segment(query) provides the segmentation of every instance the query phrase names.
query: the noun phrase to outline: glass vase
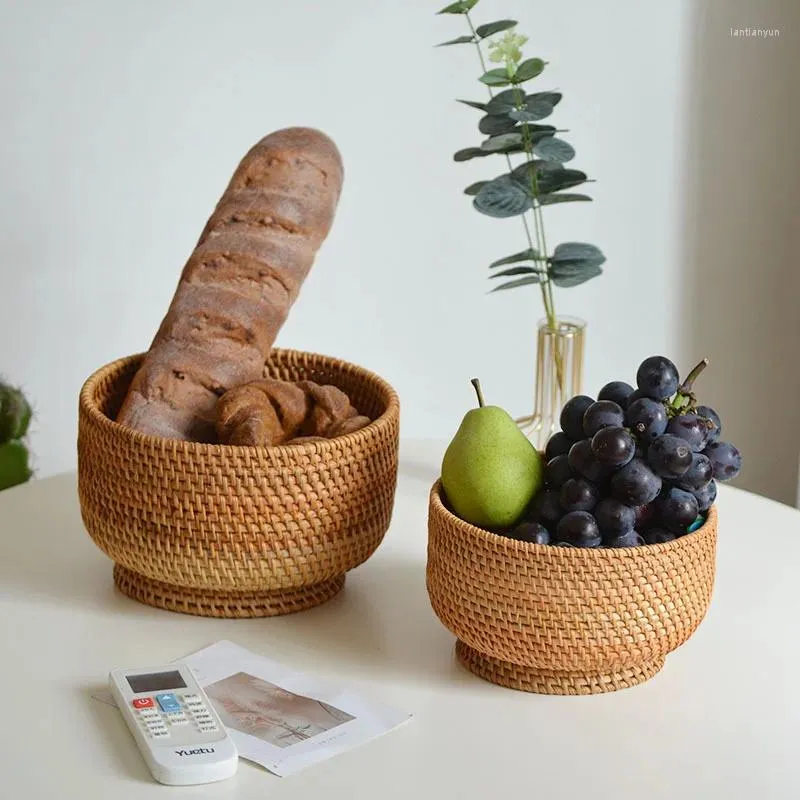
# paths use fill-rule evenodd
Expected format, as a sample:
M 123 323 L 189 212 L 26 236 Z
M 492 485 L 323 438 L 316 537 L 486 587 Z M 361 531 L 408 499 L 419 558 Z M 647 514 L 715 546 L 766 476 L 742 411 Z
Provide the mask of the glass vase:
M 538 327 L 534 401 L 533 414 L 515 420 L 522 431 L 540 451 L 544 450 L 547 441 L 554 432 L 560 430 L 559 418 L 562 407 L 571 397 L 581 393 L 586 324 L 582 319 L 566 316 L 557 318 L 555 330 L 544 320 L 540 320 Z

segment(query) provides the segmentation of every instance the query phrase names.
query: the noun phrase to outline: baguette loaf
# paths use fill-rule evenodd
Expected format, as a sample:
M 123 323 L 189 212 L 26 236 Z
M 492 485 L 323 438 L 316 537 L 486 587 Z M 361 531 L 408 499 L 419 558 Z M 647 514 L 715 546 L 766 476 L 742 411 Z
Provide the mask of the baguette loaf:
M 145 433 L 167 438 L 207 442 L 215 441 L 215 403 L 228 389 L 262 378 L 264 362 L 314 260 L 317 251 L 330 231 L 344 176 L 341 157 L 334 143 L 320 131 L 304 128 L 291 128 L 271 133 L 254 146 L 240 163 L 184 268 L 173 301 L 128 392 L 116 421 Z

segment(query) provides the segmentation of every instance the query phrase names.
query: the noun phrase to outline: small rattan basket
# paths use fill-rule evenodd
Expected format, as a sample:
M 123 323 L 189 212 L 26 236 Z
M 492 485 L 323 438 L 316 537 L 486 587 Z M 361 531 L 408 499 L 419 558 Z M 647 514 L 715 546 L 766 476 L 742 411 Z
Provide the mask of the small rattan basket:
M 399 432 L 399 400 L 393 389 L 380 377 L 364 369 L 330 357 L 289 350 L 273 350 L 264 374 L 288 380 L 308 379 L 338 386 L 350 396 L 352 404 L 375 421 L 360 431 L 326 441 L 267 448 L 195 444 L 145 435 L 113 422 L 142 357 L 123 358 L 100 369 L 86 381 L 80 393 L 78 447 L 79 498 L 84 524 L 95 543 L 115 562 L 114 581 L 124 593 L 144 603 L 174 611 L 213 617 L 254 617 L 278 615 L 306 609 L 330 599 L 342 588 L 346 572 L 365 561 L 378 547 L 390 523 L 396 485 Z
M 703 528 L 669 543 L 617 549 L 568 548 L 524 543 L 483 530 L 458 519 L 443 503 L 441 484 L 437 482 L 430 493 L 427 586 L 433 609 L 442 622 L 457 638 L 456 655 L 464 666 L 486 680 L 515 689 L 548 694 L 593 694 L 617 690 L 644 682 L 661 670 L 666 655 L 687 640 L 703 619 L 709 604 L 714 583 L 717 521 L 716 507 L 712 507 Z

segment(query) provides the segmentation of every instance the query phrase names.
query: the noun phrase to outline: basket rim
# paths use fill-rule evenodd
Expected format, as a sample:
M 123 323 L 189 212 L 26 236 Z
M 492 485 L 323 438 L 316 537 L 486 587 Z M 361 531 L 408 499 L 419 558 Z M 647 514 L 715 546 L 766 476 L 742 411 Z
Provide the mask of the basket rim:
M 704 524 L 695 531 L 688 533 L 669 542 L 639 545 L 632 547 L 613 548 L 559 547 L 517 540 L 485 529 L 462 520 L 447 508 L 442 499 L 443 491 L 441 476 L 433 485 L 430 492 L 430 509 L 432 514 L 437 514 L 452 523 L 466 536 L 481 539 L 485 544 L 519 555 L 547 555 L 551 557 L 557 553 L 565 559 L 574 558 L 585 560 L 592 557 L 600 561 L 621 560 L 628 556 L 639 556 L 646 552 L 665 554 L 692 546 L 701 539 L 701 535 L 716 530 L 718 516 L 716 502 L 709 510 Z
M 84 381 L 79 396 L 80 410 L 87 414 L 93 423 L 113 435 L 123 435 L 142 445 L 165 446 L 188 455 L 210 455 L 223 456 L 227 453 L 247 453 L 256 456 L 266 453 L 278 455 L 295 455 L 323 453 L 370 440 L 384 429 L 390 429 L 399 415 L 400 406 L 399 395 L 391 385 L 377 373 L 348 361 L 324 354 L 290 348 L 272 348 L 270 357 L 300 354 L 308 358 L 326 361 L 334 367 L 351 371 L 372 384 L 387 397 L 387 409 L 377 418 L 360 430 L 329 439 L 292 445 L 288 444 L 268 446 L 202 443 L 166 438 L 141 432 L 109 418 L 96 406 L 95 397 L 98 383 L 110 372 L 118 370 L 132 362 L 144 360 L 146 352 L 121 357 L 98 368 Z

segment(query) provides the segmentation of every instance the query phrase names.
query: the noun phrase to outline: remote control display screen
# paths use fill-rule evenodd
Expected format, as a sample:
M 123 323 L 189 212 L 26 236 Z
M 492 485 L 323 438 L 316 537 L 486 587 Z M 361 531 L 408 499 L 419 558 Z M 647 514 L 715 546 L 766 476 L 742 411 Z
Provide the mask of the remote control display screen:
M 127 680 L 131 688 L 134 693 L 139 693 L 172 690 L 182 688 L 186 688 L 186 684 L 179 671 L 172 671 L 148 674 L 131 675 L 127 676 Z

